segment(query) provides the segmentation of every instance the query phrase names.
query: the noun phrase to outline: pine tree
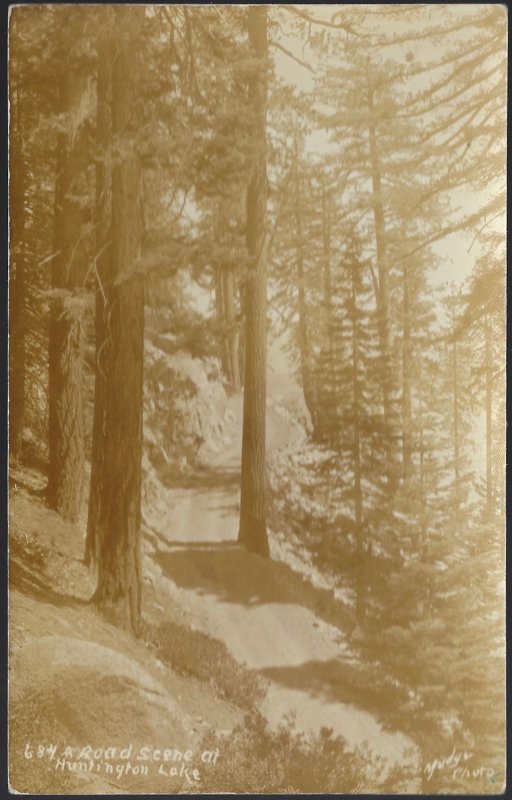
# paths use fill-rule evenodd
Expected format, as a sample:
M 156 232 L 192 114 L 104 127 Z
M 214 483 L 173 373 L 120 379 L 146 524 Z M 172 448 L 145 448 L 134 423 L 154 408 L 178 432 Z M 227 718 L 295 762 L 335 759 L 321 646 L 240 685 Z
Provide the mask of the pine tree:
M 96 235 L 94 263 L 95 291 L 95 346 L 94 401 L 91 460 L 91 474 L 89 488 L 87 531 L 84 558 L 86 565 L 95 564 L 100 551 L 99 524 L 101 492 L 104 479 L 103 470 L 105 455 L 107 381 L 109 370 L 108 360 L 109 350 L 109 333 L 108 316 L 110 303 L 111 239 L 111 226 L 112 222 L 111 197 L 112 185 L 111 142 L 112 63 L 110 54 L 113 41 L 111 27 L 113 21 L 111 17 L 104 21 L 98 44 L 97 66 L 96 115 L 95 214 Z
M 112 88 L 111 103 L 113 143 L 116 149 L 112 175 L 112 238 L 110 284 L 107 319 L 109 329 L 102 470 L 96 535 L 99 539 L 98 578 L 95 601 L 101 611 L 122 627 L 138 632 L 141 612 L 141 554 L 140 550 L 143 357 L 144 313 L 144 289 L 143 276 L 135 270 L 141 245 L 140 166 L 129 137 L 135 135 L 141 98 L 137 91 L 138 61 L 134 55 L 144 16 L 144 7 L 116 7 L 115 12 L 115 59 L 112 65 Z
M 247 8 L 248 32 L 250 46 L 259 66 L 250 79 L 249 93 L 254 119 L 254 161 L 247 196 L 247 245 L 249 264 L 244 289 L 244 304 L 246 323 L 244 394 L 239 542 L 260 555 L 269 556 L 269 550 L 266 526 L 265 488 L 265 425 L 266 403 L 266 263 L 267 256 L 266 223 L 267 188 L 266 159 L 266 113 L 267 91 L 266 65 L 267 57 L 267 9 L 264 5 Z

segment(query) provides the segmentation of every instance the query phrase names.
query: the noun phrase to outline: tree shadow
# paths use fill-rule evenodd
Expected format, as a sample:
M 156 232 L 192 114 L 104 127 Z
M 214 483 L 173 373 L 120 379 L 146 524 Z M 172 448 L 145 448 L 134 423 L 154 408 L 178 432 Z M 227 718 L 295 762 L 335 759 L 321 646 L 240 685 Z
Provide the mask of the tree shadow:
M 397 708 L 401 707 L 407 698 L 405 690 L 394 685 L 377 681 L 374 675 L 357 659 L 339 657 L 324 661 L 312 660 L 296 666 L 269 667 L 259 670 L 261 675 L 290 689 L 305 691 L 311 696 L 326 702 L 336 702 L 354 705 L 381 718 L 381 723 L 393 716 Z
M 181 588 L 197 591 L 202 594 L 211 594 L 221 601 L 250 606 L 268 603 L 290 603 L 295 602 L 289 591 L 277 578 L 271 562 L 250 553 L 234 542 L 208 543 L 201 545 L 197 542 L 186 548 L 164 553 L 158 553 L 155 558 L 163 573 Z
M 206 550 L 210 549 L 227 548 L 232 548 L 236 546 L 236 543 L 231 540 L 214 541 L 204 540 L 191 542 L 186 540 L 164 540 L 166 545 L 172 547 L 188 549 L 202 549 Z
M 195 591 L 202 595 L 210 595 L 221 601 L 250 607 L 270 603 L 294 604 L 308 609 L 318 617 L 340 628 L 353 623 L 353 611 L 333 597 L 333 591 L 314 586 L 303 576 L 284 563 L 267 559 L 252 553 L 236 543 L 224 540 L 219 542 L 195 542 L 178 549 L 156 553 L 153 557 L 165 576 L 181 588 Z
M 159 478 L 166 488 L 173 489 L 224 489 L 227 491 L 240 488 L 240 473 L 239 469 L 225 469 L 198 468 L 189 474 L 178 474 L 171 472 L 161 471 Z

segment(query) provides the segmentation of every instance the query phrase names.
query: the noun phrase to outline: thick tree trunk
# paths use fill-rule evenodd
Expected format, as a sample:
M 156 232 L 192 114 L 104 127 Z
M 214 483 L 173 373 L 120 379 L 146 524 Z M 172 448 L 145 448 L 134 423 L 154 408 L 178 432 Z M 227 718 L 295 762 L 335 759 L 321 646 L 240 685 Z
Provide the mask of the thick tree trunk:
M 25 204 L 26 172 L 23 148 L 23 134 L 22 107 L 20 93 L 12 80 L 10 88 L 10 149 L 9 168 L 10 172 L 9 191 L 10 223 L 10 271 L 9 294 L 9 440 L 11 456 L 18 457 L 21 451 L 25 411 L 25 369 L 26 349 L 25 326 L 26 267 L 25 238 Z
M 403 326 L 402 359 L 402 408 L 403 430 L 403 479 L 406 484 L 412 478 L 412 422 L 411 399 L 411 369 L 412 361 L 411 338 L 411 321 L 409 272 L 408 265 L 404 261 L 403 272 Z
M 99 536 L 100 532 L 99 520 L 106 433 L 106 396 L 108 368 L 108 322 L 111 262 L 111 177 L 112 173 L 109 149 L 111 145 L 111 95 L 112 67 L 110 57 L 111 36 L 104 35 L 100 42 L 98 58 L 96 137 L 97 142 L 95 216 L 96 231 L 95 292 L 95 381 L 90 483 L 86 542 L 84 560 L 87 565 L 96 564 L 100 548 Z
M 108 346 L 103 464 L 98 516 L 99 540 L 98 581 L 95 600 L 101 612 L 116 624 L 137 634 L 140 624 L 141 600 L 141 557 L 140 546 L 143 371 L 144 305 L 144 285 L 141 275 L 131 274 L 140 251 L 140 168 L 132 146 L 120 154 L 113 169 L 112 184 L 112 284 L 108 299 Z M 143 21 L 144 7 L 139 6 L 115 6 L 116 26 L 115 57 L 112 70 L 112 132 L 114 140 L 137 135 L 137 99 L 135 90 L 137 70 L 135 39 Z
M 269 551 L 266 524 L 265 489 L 265 426 L 266 404 L 266 216 L 267 194 L 266 153 L 267 53 L 267 6 L 249 6 L 247 10 L 249 41 L 254 55 L 260 62 L 258 73 L 251 78 L 249 88 L 249 100 L 254 116 L 254 140 L 257 150 L 247 194 L 247 246 L 249 258 L 249 266 L 245 289 L 246 334 L 241 482 L 241 498 L 239 542 L 251 550 L 264 556 L 269 556 Z
M 299 318 L 298 322 L 299 332 L 299 348 L 302 384 L 304 400 L 312 421 L 313 429 L 317 428 L 316 411 L 316 402 L 313 379 L 312 377 L 306 300 L 302 219 L 300 204 L 301 194 L 298 159 L 298 147 L 296 141 L 294 147 L 294 204 L 295 226 L 298 303 Z
M 84 427 L 82 385 L 83 353 L 83 328 L 82 324 L 83 294 L 82 285 L 86 271 L 86 256 L 83 227 L 86 220 L 82 201 L 84 176 L 87 157 L 82 129 L 75 132 L 67 122 L 68 130 L 59 134 L 57 148 L 57 172 L 55 193 L 54 240 L 55 257 L 52 263 L 52 287 L 54 294 L 51 301 L 49 336 L 49 479 L 47 491 L 48 504 L 65 518 L 76 519 L 81 508 L 85 481 Z M 60 88 L 60 111 L 72 118 L 84 92 L 83 82 L 70 70 L 62 76 Z
M 394 460 L 394 453 L 392 443 L 392 418 L 391 397 L 392 381 L 390 352 L 389 315 L 388 267 L 384 210 L 382 196 L 381 169 L 374 114 L 374 89 L 370 65 L 368 63 L 367 77 L 369 120 L 369 139 L 371 162 L 372 189 L 379 289 L 378 294 L 378 327 L 380 348 L 382 363 L 382 395 L 384 424 L 386 432 L 386 454 L 389 468 Z

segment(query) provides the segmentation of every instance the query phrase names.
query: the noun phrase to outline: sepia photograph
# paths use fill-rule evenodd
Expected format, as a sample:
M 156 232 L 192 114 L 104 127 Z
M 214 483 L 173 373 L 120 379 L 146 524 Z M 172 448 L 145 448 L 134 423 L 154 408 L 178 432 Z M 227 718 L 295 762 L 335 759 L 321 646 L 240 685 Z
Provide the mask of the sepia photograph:
M 506 386 L 506 224 L 508 9 L 500 3 L 248 4 L 43 3 L 15 3 L 8 14 L 9 411 L 8 648 L 8 785 L 12 794 L 51 795 L 501 795 L 506 787 L 505 492 Z

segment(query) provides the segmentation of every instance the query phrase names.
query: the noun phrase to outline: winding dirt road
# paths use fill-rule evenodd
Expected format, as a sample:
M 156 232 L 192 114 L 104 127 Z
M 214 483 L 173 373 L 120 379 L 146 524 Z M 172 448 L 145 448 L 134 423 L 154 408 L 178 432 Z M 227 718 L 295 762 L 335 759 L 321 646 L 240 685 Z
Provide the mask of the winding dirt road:
M 352 705 L 343 680 L 343 668 L 355 659 L 340 629 L 326 622 L 317 614 L 310 596 L 299 597 L 282 578 L 284 565 L 266 561 L 245 551 L 236 544 L 238 528 L 240 438 L 236 437 L 223 452 L 211 456 L 209 468 L 184 485 L 167 490 L 166 502 L 171 511 L 167 516 L 166 529 L 158 532 L 159 547 L 152 555 L 160 577 L 186 610 L 189 618 L 196 626 L 223 641 L 236 659 L 261 673 L 268 681 L 268 693 L 261 709 L 272 725 L 292 714 L 299 729 L 319 731 L 325 725 L 344 737 L 352 748 L 367 743 L 373 753 L 382 757 L 388 765 L 411 758 L 403 755 L 412 742 L 402 734 L 384 731 L 378 721 L 368 712 Z M 274 407 L 269 407 L 267 422 L 267 452 L 285 445 L 292 434 L 287 422 Z M 241 414 L 241 396 L 234 396 L 230 401 L 235 430 L 239 425 Z

